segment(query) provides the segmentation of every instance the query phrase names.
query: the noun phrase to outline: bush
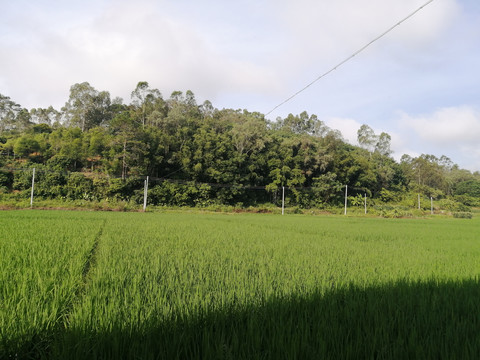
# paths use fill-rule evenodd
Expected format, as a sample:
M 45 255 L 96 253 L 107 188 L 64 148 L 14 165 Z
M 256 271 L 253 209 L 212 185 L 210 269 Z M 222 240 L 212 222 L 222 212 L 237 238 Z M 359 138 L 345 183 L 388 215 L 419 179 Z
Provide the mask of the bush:
M 466 195 L 474 197 L 480 197 L 480 180 L 472 179 L 474 180 L 469 180 L 458 183 L 456 187 L 455 194 L 456 195 Z
M 56 155 L 47 160 L 46 164 L 48 168 L 57 171 L 64 171 L 75 168 L 74 167 L 74 160 L 68 157 L 61 155 Z
M 91 200 L 95 199 L 95 190 L 93 186 L 93 181 L 80 173 L 71 173 L 68 178 L 66 186 L 66 195 L 68 199 L 75 200 Z
M 379 215 L 382 217 L 387 218 L 396 218 L 411 217 L 413 216 L 411 212 L 401 210 L 400 208 L 396 208 L 392 210 L 391 211 L 381 210 Z
M 466 206 L 474 206 L 472 207 L 480 206 L 480 197 L 475 197 L 467 195 L 455 195 L 454 197 L 455 201 L 456 201 Z
M 470 210 L 469 207 L 461 203 L 451 199 L 442 199 L 438 201 L 438 206 L 442 209 L 455 212 L 467 212 Z
M 211 205 L 215 202 L 210 198 L 211 194 L 211 186 L 204 184 L 195 184 L 193 181 L 185 184 L 179 184 L 167 181 L 164 181 L 159 184 L 152 186 L 148 192 L 148 204 L 154 205 L 171 206 L 177 206 L 206 207 Z M 143 189 L 137 193 L 137 202 L 143 201 Z
M 26 168 L 19 171 L 17 171 L 14 175 L 14 180 L 12 186 L 14 191 L 15 190 L 26 190 L 31 188 L 32 182 L 32 170 L 28 168 Z M 36 174 L 37 178 L 38 180 L 38 174 Z
M 473 215 L 471 212 L 454 212 L 453 215 L 454 218 L 471 219 L 472 219 Z
M 384 202 L 397 202 L 399 201 L 401 197 L 401 193 L 400 193 L 382 188 L 379 195 L 380 199 Z
M 126 179 L 111 179 L 108 187 L 105 192 L 107 197 L 117 200 L 129 201 L 135 194 L 136 190 L 141 192 L 141 196 L 143 200 L 143 194 L 144 180 L 137 178 L 128 178 Z
M 12 188 L 14 178 L 13 173 L 4 171 L 0 171 L 0 189 L 8 190 Z
M 65 196 L 66 191 L 65 186 L 67 183 L 67 175 L 63 173 L 47 172 L 43 172 L 39 171 L 36 175 L 36 180 L 35 191 L 36 195 L 40 196 L 44 198 L 48 198 L 52 199 L 57 197 L 61 197 Z

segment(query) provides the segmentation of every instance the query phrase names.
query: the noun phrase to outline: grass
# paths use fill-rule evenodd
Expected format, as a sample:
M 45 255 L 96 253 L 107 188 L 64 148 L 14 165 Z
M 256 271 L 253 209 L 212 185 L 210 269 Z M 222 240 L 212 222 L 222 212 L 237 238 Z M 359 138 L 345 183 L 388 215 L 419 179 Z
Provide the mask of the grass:
M 479 219 L 387 219 L 292 215 L 288 216 L 248 214 L 154 213 L 43 212 L 35 211 L 1 211 L 0 225 L 6 225 L 9 230 L 0 230 L 2 271 L 1 355 L 16 357 L 89 359 L 94 358 L 190 359 L 195 358 L 221 359 L 388 358 L 474 358 L 480 353 L 479 278 L 480 273 L 478 231 Z M 39 303 L 44 304 L 42 326 L 28 326 Z M 14 314 L 18 305 L 28 312 L 22 328 Z M 54 292 L 38 283 L 50 283 L 63 290 Z M 18 260 L 10 261 L 14 253 Z
M 1 260 L 0 287 L 0 352 L 5 351 L 23 354 L 36 353 L 42 354 L 57 330 L 62 324 L 64 316 L 72 306 L 82 279 L 82 271 L 100 224 L 95 218 L 81 219 L 77 216 L 59 216 L 54 213 L 22 212 L 2 212 L 0 218 Z

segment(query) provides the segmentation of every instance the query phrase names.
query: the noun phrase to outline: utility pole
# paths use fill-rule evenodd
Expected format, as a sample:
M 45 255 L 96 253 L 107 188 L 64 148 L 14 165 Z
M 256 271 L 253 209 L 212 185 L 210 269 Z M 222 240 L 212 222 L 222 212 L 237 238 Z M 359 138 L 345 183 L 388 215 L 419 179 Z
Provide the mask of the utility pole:
M 348 185 L 346 185 L 345 188 L 345 204 L 344 215 L 347 215 L 347 197 L 348 189 Z
M 364 201 L 365 209 L 365 214 L 367 214 L 367 195 L 365 192 L 365 203 Z
M 144 200 L 143 209 L 144 213 L 146 211 L 147 203 L 148 187 L 149 177 L 147 176 L 146 180 L 144 182 Z
M 33 168 L 32 177 L 32 181 L 31 194 L 30 205 L 32 209 L 33 207 L 33 203 L 34 191 L 35 175 L 35 168 Z

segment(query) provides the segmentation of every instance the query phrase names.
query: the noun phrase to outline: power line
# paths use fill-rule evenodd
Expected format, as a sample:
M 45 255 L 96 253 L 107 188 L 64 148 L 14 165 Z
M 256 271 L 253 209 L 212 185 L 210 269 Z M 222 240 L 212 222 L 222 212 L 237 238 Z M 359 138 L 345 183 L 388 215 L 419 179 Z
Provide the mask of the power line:
M 321 75 L 298 91 L 266 113 L 265 116 L 269 115 L 271 113 L 275 110 L 295 97 L 321 79 L 336 70 L 350 60 L 363 51 L 371 45 L 386 35 L 404 22 L 411 18 L 425 7 L 435 0 L 429 0 L 406 17 L 401 20 L 381 34 L 362 47 L 351 55 L 342 61 L 326 72 Z

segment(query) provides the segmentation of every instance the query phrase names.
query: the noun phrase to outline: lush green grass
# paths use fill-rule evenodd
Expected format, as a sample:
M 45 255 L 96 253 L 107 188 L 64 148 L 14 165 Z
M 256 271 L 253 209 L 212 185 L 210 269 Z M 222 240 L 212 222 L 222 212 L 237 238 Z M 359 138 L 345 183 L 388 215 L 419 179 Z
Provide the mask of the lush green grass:
M 49 212 L 36 212 L 20 211 L 18 212 L 0 212 L 0 305 L 0 353 L 7 351 L 15 353 L 26 354 L 31 352 L 43 354 L 55 332 L 59 330 L 63 323 L 65 314 L 69 312 L 82 286 L 82 273 L 88 264 L 89 254 L 103 222 L 91 217 L 83 218 L 75 214 L 64 214 Z
M 21 211 L 0 213 L 0 224 L 11 224 L 7 231 L 1 229 L 2 299 L 1 320 L 3 353 L 7 355 L 59 358 L 246 358 L 456 358 L 476 358 L 480 352 L 480 282 L 480 264 L 479 219 L 395 219 L 237 214 L 139 213 L 98 213 Z M 28 326 L 37 310 L 31 301 L 43 304 L 47 326 Z M 24 326 L 14 317 L 16 306 L 25 307 Z M 63 290 L 52 297 L 52 291 L 37 284 L 50 283 Z M 19 252 L 19 239 L 24 239 L 23 251 Z M 24 283 L 31 284 L 37 291 L 32 293 Z

